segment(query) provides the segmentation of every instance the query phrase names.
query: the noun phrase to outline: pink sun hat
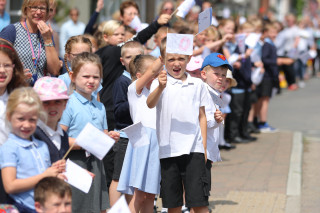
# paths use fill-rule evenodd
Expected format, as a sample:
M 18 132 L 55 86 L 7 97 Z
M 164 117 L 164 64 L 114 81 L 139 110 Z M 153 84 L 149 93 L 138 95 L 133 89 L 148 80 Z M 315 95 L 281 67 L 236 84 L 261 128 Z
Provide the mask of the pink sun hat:
M 189 71 L 194 71 L 200 69 L 202 65 L 203 61 L 204 60 L 200 57 L 194 57 L 192 56 L 188 64 L 187 65 L 186 70 Z
M 55 77 L 42 77 L 37 80 L 34 86 L 34 90 L 37 92 L 42 102 L 43 101 L 56 100 L 69 99 L 69 97 L 67 92 L 68 90 L 66 85 L 63 80 L 60 79 Z

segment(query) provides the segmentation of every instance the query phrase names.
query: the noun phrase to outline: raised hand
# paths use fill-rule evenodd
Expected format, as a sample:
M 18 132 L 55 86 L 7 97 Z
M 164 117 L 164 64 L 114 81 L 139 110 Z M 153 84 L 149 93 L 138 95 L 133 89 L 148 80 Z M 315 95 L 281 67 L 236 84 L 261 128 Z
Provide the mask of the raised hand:
M 99 0 L 97 1 L 96 12 L 100 13 L 99 12 L 103 9 L 104 5 L 104 0 Z
M 45 23 L 45 22 L 41 20 L 41 21 L 38 22 L 37 26 L 43 38 L 45 43 L 51 43 L 52 41 L 52 28 Z
M 26 80 L 31 79 L 32 78 L 32 74 L 30 70 L 31 69 L 26 69 L 25 68 L 24 73 Z
M 159 85 L 160 88 L 164 88 L 166 87 L 167 79 L 167 72 L 164 70 L 162 70 L 159 75 L 158 77 Z
M 161 14 L 157 21 L 159 23 L 157 24 L 163 25 L 167 24 L 171 18 L 171 15 L 166 14 L 162 14 L 162 16 Z

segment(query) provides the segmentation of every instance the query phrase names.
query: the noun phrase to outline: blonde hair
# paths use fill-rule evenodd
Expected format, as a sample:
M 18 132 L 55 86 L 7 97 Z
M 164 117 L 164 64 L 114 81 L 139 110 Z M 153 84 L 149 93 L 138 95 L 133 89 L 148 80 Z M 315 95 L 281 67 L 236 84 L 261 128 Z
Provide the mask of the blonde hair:
M 218 29 L 221 35 L 224 36 L 225 34 L 225 33 L 222 28 L 228 24 L 229 23 L 233 23 L 234 25 L 234 32 L 236 32 L 236 24 L 234 20 L 232 19 L 224 19 L 219 22 L 219 26 Z
M 165 58 L 166 52 L 166 42 L 167 44 L 166 40 L 167 42 L 167 37 L 163 38 L 161 42 L 160 49 L 161 57 Z
M 97 38 L 90 34 L 85 34 L 83 35 L 86 39 L 87 37 L 90 41 L 92 46 L 92 51 L 90 52 L 93 52 L 94 47 L 97 51 L 98 49 L 98 43 Z
M 38 3 L 42 3 L 46 4 L 47 9 L 46 10 L 46 19 L 49 15 L 49 6 L 50 8 L 49 0 L 24 0 L 21 8 L 22 13 L 26 18 L 27 14 L 27 10 L 29 6 L 32 6 Z
M 73 36 L 69 38 L 65 45 L 65 54 L 64 58 L 65 66 L 68 72 L 70 72 L 69 68 L 67 64 L 67 54 L 70 54 L 72 49 L 72 47 L 74 44 L 81 43 L 88 44 L 88 45 L 90 48 L 90 54 L 92 51 L 92 44 L 90 40 L 90 39 L 83 35 L 79 35 L 77 36 Z
M 6 116 L 8 120 L 9 120 L 19 104 L 26 104 L 31 107 L 29 107 L 25 109 L 26 111 L 31 110 L 35 108 L 38 113 L 37 117 L 44 121 L 46 121 L 47 117 L 47 113 L 43 110 L 43 106 L 41 101 L 38 95 L 35 90 L 31 87 L 21 87 L 14 90 L 13 91 L 9 96 L 6 109 Z
M 216 27 L 215 27 L 211 25 L 212 26 L 210 26 L 206 29 L 207 33 L 207 38 L 210 39 L 215 40 L 213 41 L 219 40 L 221 36 L 219 32 Z
M 136 41 L 128 41 L 130 42 L 126 42 L 121 48 L 121 57 L 123 57 L 125 53 L 128 49 L 135 48 L 139 49 L 140 50 L 140 54 L 143 54 L 144 52 L 144 50 L 142 44 Z
M 99 69 L 100 80 L 102 77 L 102 66 L 101 61 L 98 55 L 91 53 L 84 52 L 82 53 L 72 60 L 71 64 L 72 70 L 72 81 L 70 87 L 71 88 L 74 90 L 75 90 L 75 84 L 73 81 L 79 73 L 80 70 L 83 65 L 88 64 L 92 64 L 96 65 Z
M 105 24 L 108 21 L 104 21 L 99 24 L 97 29 L 93 36 L 97 39 L 97 44 L 98 48 L 102 48 L 102 47 L 106 46 L 106 42 L 104 41 L 103 34 L 103 28 Z
M 102 31 L 104 35 L 111 36 L 112 36 L 117 29 L 122 26 L 124 26 L 121 23 L 121 22 L 115 20 L 112 20 L 108 21 L 104 24 L 103 29 Z

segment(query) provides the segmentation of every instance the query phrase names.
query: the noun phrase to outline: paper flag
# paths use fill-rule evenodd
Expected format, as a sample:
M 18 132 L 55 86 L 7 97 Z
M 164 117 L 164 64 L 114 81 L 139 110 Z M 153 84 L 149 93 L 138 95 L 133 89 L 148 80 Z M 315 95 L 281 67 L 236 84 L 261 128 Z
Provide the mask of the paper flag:
M 135 16 L 133 20 L 132 21 L 129 26 L 134 29 L 137 33 L 141 31 L 143 29 L 142 24 L 138 16 Z
M 129 139 L 129 141 L 132 145 L 134 148 L 142 146 L 147 145 L 150 143 L 147 133 L 144 127 L 141 122 L 137 122 L 139 123 L 133 124 L 121 130 L 126 133 Z
M 89 192 L 93 179 L 87 171 L 81 167 L 70 160 L 68 159 L 66 162 L 66 172 L 64 173 L 67 178 L 67 180 L 66 182 L 84 192 L 87 193 Z
M 212 8 L 209 8 L 205 10 L 199 14 L 198 19 L 198 33 L 200 33 L 207 28 L 212 24 Z
M 76 143 L 84 149 L 95 156 L 99 159 L 102 160 L 103 158 L 107 153 L 113 145 L 115 141 L 110 137 L 106 134 L 98 129 L 90 123 L 87 123 L 83 130 L 80 133 L 76 139 Z
M 128 206 L 124 196 L 123 194 L 112 207 L 108 212 L 109 213 L 131 213 Z
M 168 33 L 167 35 L 167 39 L 166 52 L 168 53 L 172 53 L 186 55 L 192 55 L 193 53 L 193 37 L 195 37 L 191 34 L 182 34 Z
M 182 18 L 183 18 L 187 15 L 191 8 L 195 5 L 195 1 L 193 0 L 185 0 L 178 8 L 178 12 L 175 14 L 178 16 Z

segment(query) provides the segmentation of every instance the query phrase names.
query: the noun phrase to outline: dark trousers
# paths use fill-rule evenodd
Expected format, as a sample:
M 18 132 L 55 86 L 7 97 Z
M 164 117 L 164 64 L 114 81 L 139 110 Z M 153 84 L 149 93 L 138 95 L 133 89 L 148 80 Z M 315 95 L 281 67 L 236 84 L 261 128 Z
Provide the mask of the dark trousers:
M 2 180 L 1 173 L 1 169 L 0 171 L 0 203 L 2 204 L 6 204 L 8 201 L 8 195 L 5 191 Z
M 231 113 L 229 113 L 226 119 L 225 134 L 225 138 L 228 139 L 233 139 L 236 137 L 243 136 L 247 136 L 248 134 L 247 128 L 248 126 L 248 117 L 251 105 L 250 98 L 250 94 L 247 90 L 246 92 L 242 93 L 235 94 L 231 93 L 232 98 L 230 103 Z
M 279 66 L 279 71 L 283 70 L 282 71 L 284 72 L 286 79 L 287 82 L 289 86 L 296 83 L 295 75 L 296 77 L 295 71 L 293 65 L 293 64 L 289 65 L 283 65 Z

